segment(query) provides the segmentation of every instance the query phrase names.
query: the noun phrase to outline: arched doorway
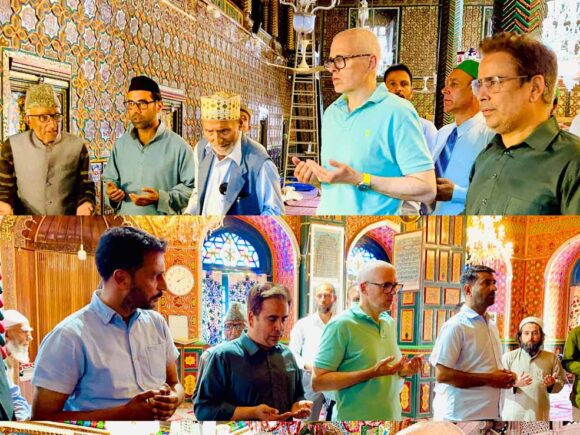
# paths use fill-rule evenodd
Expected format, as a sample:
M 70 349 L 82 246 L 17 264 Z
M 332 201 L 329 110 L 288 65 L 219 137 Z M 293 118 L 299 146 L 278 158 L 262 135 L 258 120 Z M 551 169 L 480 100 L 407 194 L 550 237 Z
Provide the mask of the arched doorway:
M 554 253 L 548 262 L 545 271 L 544 301 L 543 316 L 546 336 L 557 341 L 563 341 L 570 329 L 580 324 L 580 292 L 577 296 L 575 291 L 571 292 L 573 270 L 577 270 L 577 265 L 580 258 L 580 234 L 562 244 Z
M 362 229 L 354 238 L 347 250 L 347 261 L 346 292 L 356 284 L 358 272 L 361 266 L 365 263 L 371 260 L 379 260 L 391 262 L 394 242 L 394 235 L 400 232 L 400 228 L 395 223 L 386 220 L 373 223 Z M 348 292 L 343 300 L 348 302 Z

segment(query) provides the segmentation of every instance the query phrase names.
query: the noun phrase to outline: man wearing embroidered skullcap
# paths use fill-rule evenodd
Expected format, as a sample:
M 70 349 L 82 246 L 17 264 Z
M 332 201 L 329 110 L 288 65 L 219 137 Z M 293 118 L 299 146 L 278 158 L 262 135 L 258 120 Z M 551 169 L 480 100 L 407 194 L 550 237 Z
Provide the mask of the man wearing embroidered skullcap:
M 565 372 L 556 354 L 542 349 L 545 337 L 542 319 L 535 317 L 526 317 L 520 323 L 516 336 L 516 340 L 520 347 L 503 355 L 502 359 L 503 367 L 516 373 L 518 377 L 513 387 L 506 390 L 501 416 L 504 421 L 545 421 L 550 420 L 550 394 L 555 394 L 561 391 L 566 380 Z
M 377 85 L 377 71 L 381 56 L 381 47 L 375 34 L 368 29 L 356 28 L 338 33 L 333 39 L 325 66 L 331 74 L 335 92 L 342 94 L 324 113 L 322 124 L 321 165 L 313 160 L 302 161 L 296 156 L 291 160 L 295 166 L 295 175 L 302 183 L 321 183 L 321 198 L 317 215 L 385 215 L 402 214 L 401 201 L 433 202 L 436 191 L 432 157 L 429 152 L 418 115 L 412 104 L 390 93 L 384 84 Z
M 477 78 L 479 63 L 473 60 L 465 60 L 454 69 L 449 76 L 442 91 L 445 112 L 454 116 L 454 122 L 443 127 L 437 132 L 434 146 L 431 151 L 435 164 L 437 187 L 436 205 L 433 214 L 440 215 L 458 215 L 465 209 L 465 200 L 469 183 L 469 175 L 476 157 L 491 141 L 495 133 L 487 127 L 483 116 L 479 109 L 479 101 L 474 95 L 471 88 L 471 82 Z
M 62 131 L 62 120 L 61 105 L 52 87 L 48 84 L 31 85 L 26 94 L 24 119 L 29 130 L 10 137 L 2 145 L 0 152 L 0 214 L 43 215 L 91 215 L 95 206 L 95 185 L 89 177 L 89 154 L 82 138 Z
M 474 94 L 478 97 L 481 111 L 488 125 L 496 134 L 489 145 L 478 155 L 472 169 L 465 210 L 467 215 L 580 215 L 580 138 L 560 129 L 556 118 L 551 114 L 558 77 L 557 55 L 540 41 L 526 34 L 500 33 L 481 41 L 480 51 L 483 55 L 478 72 L 478 79 L 472 82 Z
M 195 187 L 185 213 L 200 215 L 284 215 L 284 207 L 281 194 L 279 173 L 264 147 L 242 134 L 242 123 L 240 115 L 240 95 L 219 92 L 211 96 L 201 98 L 201 115 L 204 138 L 197 143 L 195 151 Z
M 191 193 L 194 181 L 193 150 L 181 137 L 166 127 L 159 118 L 163 108 L 161 91 L 156 81 L 144 76 L 137 76 L 131 80 L 125 103 L 126 109 L 133 126 L 116 142 L 103 174 L 108 201 L 118 215 L 171 215 L 180 214 L 186 205 Z

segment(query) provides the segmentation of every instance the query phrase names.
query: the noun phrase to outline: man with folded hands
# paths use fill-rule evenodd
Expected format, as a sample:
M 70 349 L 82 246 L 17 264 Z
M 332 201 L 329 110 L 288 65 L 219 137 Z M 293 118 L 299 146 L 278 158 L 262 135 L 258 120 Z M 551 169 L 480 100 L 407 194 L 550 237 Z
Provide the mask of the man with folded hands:
M 313 403 L 304 399 L 304 394 L 300 369 L 290 349 L 279 343 L 290 311 L 291 299 L 289 291 L 283 286 L 266 283 L 255 285 L 248 294 L 248 331 L 243 333 L 239 338 L 216 347 L 206 363 L 197 394 L 194 400 L 194 411 L 196 419 L 225 421 L 238 420 L 286 420 L 292 418 L 304 419 L 310 415 Z

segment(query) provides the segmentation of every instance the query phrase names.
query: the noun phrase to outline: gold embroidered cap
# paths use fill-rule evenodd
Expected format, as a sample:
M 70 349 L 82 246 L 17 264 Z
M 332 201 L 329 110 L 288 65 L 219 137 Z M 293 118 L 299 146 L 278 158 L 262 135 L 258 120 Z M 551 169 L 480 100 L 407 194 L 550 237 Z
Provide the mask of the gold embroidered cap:
M 201 118 L 204 120 L 218 120 L 223 121 L 236 120 L 240 120 L 240 112 L 241 100 L 240 95 L 223 92 L 219 92 L 207 97 L 201 97 Z
M 54 90 L 52 86 L 48 84 L 40 84 L 31 86 L 27 91 L 25 99 L 25 112 L 32 108 L 38 107 L 45 108 L 50 108 L 54 107 L 60 110 L 60 103 L 55 94 Z

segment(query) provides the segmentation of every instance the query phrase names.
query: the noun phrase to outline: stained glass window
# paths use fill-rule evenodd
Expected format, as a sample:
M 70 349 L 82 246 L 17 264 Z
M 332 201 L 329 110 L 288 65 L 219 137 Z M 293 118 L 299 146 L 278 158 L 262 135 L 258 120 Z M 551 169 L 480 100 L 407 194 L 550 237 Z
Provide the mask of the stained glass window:
M 348 259 L 348 275 L 357 275 L 358 271 L 362 265 L 372 260 L 377 260 L 376 256 L 371 252 L 365 248 L 360 246 L 355 246 L 349 254 Z
M 347 260 L 347 272 L 350 277 L 356 277 L 362 265 L 372 260 L 380 260 L 389 262 L 389 259 L 386 253 L 379 243 L 366 235 L 362 237 L 350 251 Z
M 255 248 L 250 242 L 236 234 L 231 232 L 223 232 L 216 235 L 212 236 L 204 242 L 202 250 L 202 259 L 203 265 L 209 266 L 210 265 L 226 267 L 243 268 L 249 268 L 253 269 L 260 268 L 260 263 L 258 254 Z

